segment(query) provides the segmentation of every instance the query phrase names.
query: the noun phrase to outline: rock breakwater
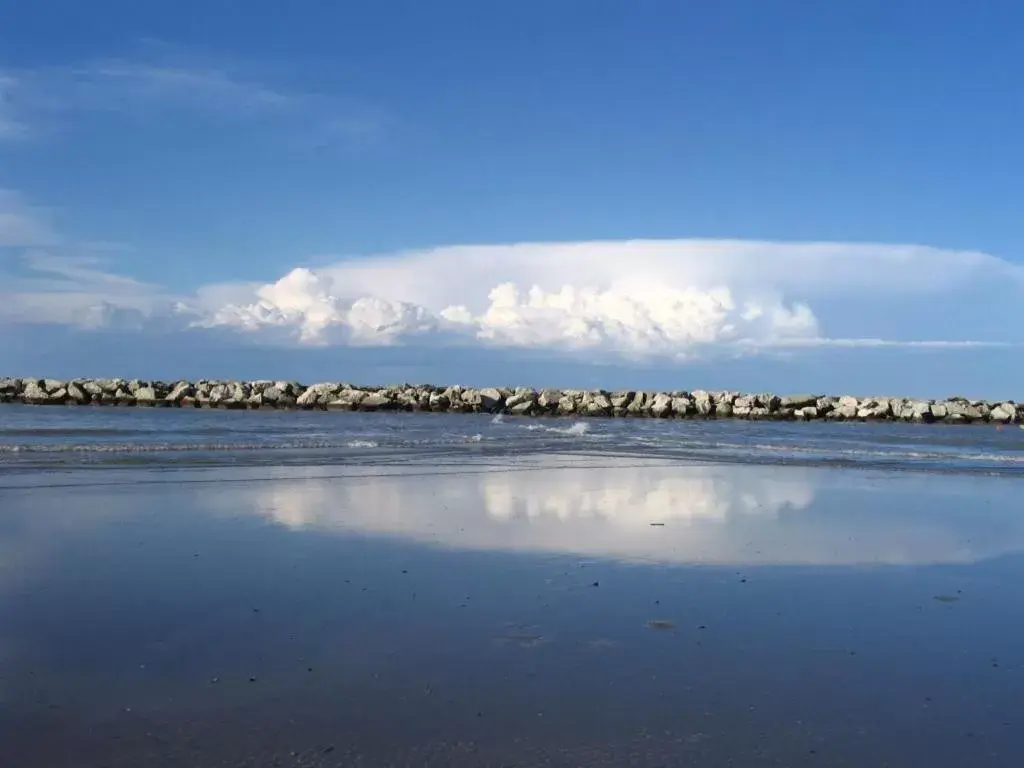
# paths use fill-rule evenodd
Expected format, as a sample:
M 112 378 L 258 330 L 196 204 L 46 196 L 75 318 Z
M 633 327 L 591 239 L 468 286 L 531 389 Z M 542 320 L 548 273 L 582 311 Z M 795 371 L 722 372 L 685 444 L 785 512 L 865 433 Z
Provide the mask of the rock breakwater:
M 957 397 L 935 400 L 888 397 L 752 394 L 724 391 L 626 391 L 533 389 L 504 387 L 472 388 L 457 386 L 401 385 L 378 387 L 358 386 L 342 382 L 327 382 L 305 385 L 292 381 L 154 381 L 117 379 L 56 379 L 0 378 L 0 402 L 34 405 L 109 405 L 113 406 L 248 409 L 280 409 L 478 413 L 539 416 L 685 418 L 727 418 L 757 420 L 901 421 L 927 423 L 984 423 L 1007 424 L 1024 422 L 1024 405 L 1009 401 L 986 401 Z

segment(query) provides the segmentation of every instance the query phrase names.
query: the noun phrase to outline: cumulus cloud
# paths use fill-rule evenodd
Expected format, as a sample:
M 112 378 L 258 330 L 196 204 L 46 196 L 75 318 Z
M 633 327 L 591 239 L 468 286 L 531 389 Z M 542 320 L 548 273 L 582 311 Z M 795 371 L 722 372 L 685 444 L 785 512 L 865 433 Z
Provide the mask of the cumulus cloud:
M 139 329 L 155 322 L 165 329 L 204 327 L 244 333 L 257 342 L 319 346 L 458 345 L 651 360 L 687 360 L 716 354 L 745 355 L 775 350 L 825 347 L 950 349 L 1017 343 L 1024 314 L 1024 267 L 987 254 L 898 245 L 685 240 L 557 243 L 443 247 L 383 255 L 337 259 L 318 267 L 296 267 L 272 283 L 237 282 L 199 286 L 181 296 L 115 271 L 106 249 L 60 237 L 44 213 L 11 191 L 0 191 L 0 321 L 67 325 L 87 329 Z
M 684 358 L 713 346 L 742 350 L 788 347 L 956 347 L 1004 343 L 1015 339 L 891 339 L 830 334 L 813 307 L 839 300 L 858 301 L 867 309 L 913 297 L 947 297 L 969 287 L 997 284 L 1024 299 L 1024 268 L 986 254 L 910 246 L 866 244 L 674 240 L 459 246 L 343 260 L 316 269 L 296 268 L 274 283 L 244 288 L 219 287 L 215 294 L 232 298 L 225 303 L 212 302 L 210 293 L 198 296 L 192 307 L 202 325 L 234 328 L 256 334 L 271 328 L 288 330 L 302 344 L 393 344 L 437 336 L 496 347 L 535 348 L 572 352 L 599 350 L 627 356 Z

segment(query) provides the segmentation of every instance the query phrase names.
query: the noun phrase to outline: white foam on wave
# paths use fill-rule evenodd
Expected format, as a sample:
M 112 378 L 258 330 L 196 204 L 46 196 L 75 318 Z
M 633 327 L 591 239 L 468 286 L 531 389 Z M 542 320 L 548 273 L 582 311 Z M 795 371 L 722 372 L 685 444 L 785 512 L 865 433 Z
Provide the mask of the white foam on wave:
M 375 441 L 362 439 L 358 439 L 347 442 L 346 446 L 350 448 L 378 448 L 380 444 Z
M 496 425 L 505 424 L 505 419 L 503 414 L 497 414 L 491 419 L 491 424 Z
M 571 436 L 582 436 L 588 434 L 590 430 L 590 425 L 587 423 L 582 421 L 578 421 L 567 427 L 563 428 L 554 427 L 550 429 L 550 431 Z
M 590 433 L 590 424 L 583 421 L 578 421 L 566 427 L 553 427 L 535 423 L 532 424 L 520 425 L 521 428 L 530 431 L 541 431 L 570 436 L 582 436 Z
M 478 434 L 470 435 L 471 436 L 466 436 L 465 440 L 468 442 L 472 442 L 476 443 L 480 442 L 484 439 L 482 434 Z

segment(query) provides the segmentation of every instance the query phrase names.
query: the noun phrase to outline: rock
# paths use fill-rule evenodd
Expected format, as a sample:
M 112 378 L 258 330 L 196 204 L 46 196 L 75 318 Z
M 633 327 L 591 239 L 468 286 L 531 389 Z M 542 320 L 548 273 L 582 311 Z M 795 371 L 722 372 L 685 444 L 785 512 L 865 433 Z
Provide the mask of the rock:
M 844 404 L 841 399 L 839 403 L 831 412 L 832 417 L 838 420 L 847 420 L 856 418 L 859 408 L 854 398 L 849 398 L 854 401 L 852 404 L 848 401 Z
M 818 398 L 815 404 L 815 408 L 821 413 L 826 413 L 832 411 L 837 406 L 838 398 L 826 396 Z
M 559 403 L 563 396 L 562 392 L 556 390 L 546 389 L 541 393 L 536 402 L 538 407 L 545 412 L 555 412 L 559 407 Z
M 756 403 L 756 395 L 743 395 L 735 399 L 733 403 L 734 409 L 734 413 L 746 415 L 751 408 L 755 407 Z
M 338 385 L 330 382 L 322 382 L 310 386 L 295 398 L 295 404 L 303 408 L 323 405 L 330 401 L 338 390 Z M 285 390 L 274 385 L 267 388 L 263 391 L 264 400 L 274 403 L 287 396 Z
M 692 414 L 694 410 L 694 405 L 692 400 L 684 396 L 672 397 L 670 405 L 672 413 L 676 416 L 681 418 Z
M 194 395 L 195 390 L 192 384 L 186 381 L 178 381 L 172 388 L 170 392 L 166 395 L 165 400 L 171 403 L 180 403 L 185 398 Z
M 91 399 L 90 395 L 85 392 L 78 384 L 77 382 L 69 382 L 67 389 L 67 394 L 69 399 L 78 404 L 83 404 L 88 403 Z
M 636 392 L 632 400 L 626 408 L 628 414 L 634 416 L 641 415 L 648 409 L 649 404 L 653 402 L 653 398 L 648 399 L 648 395 L 644 392 Z
M 449 407 L 451 402 L 448 395 L 441 393 L 432 393 L 429 398 L 429 407 L 431 411 L 440 412 L 447 410 Z
M 459 386 L 441 387 L 403 383 L 385 387 L 359 388 L 339 382 L 322 382 L 308 386 L 286 381 L 223 381 L 209 380 L 165 382 L 136 379 L 76 379 L 70 380 L 0 377 L 0 402 L 142 405 L 171 405 L 233 408 L 294 407 L 373 411 L 380 410 L 507 413 L 518 415 L 632 416 L 661 418 L 694 416 L 757 419 L 898 420 L 923 423 L 938 421 L 949 423 L 991 422 L 1005 424 L 1024 422 L 1024 405 L 1009 401 L 983 401 L 957 397 L 936 401 L 889 397 L 819 396 L 808 394 L 778 396 L 773 394 L 676 390 L 652 393 L 634 391 L 568 390 L 487 387 L 478 389 Z
M 530 400 L 525 400 L 518 402 L 510 408 L 505 408 L 510 414 L 515 415 L 524 416 L 529 414 L 534 409 L 535 405 L 534 401 Z
M 910 420 L 923 421 L 931 421 L 933 416 L 930 402 L 922 401 L 915 401 L 909 404 L 911 413 Z
M 693 400 L 695 409 L 699 415 L 706 417 L 714 414 L 715 410 L 715 404 L 710 394 L 705 391 L 699 390 L 692 393 Z
M 586 415 L 595 416 L 611 416 L 612 405 L 609 397 L 602 392 L 586 392 L 581 395 L 577 406 L 577 410 Z
M 1016 409 L 1012 403 L 1004 403 L 998 405 L 992 409 L 989 415 L 990 420 L 999 423 L 1009 423 L 1016 420 Z
M 616 392 L 618 393 L 613 393 L 609 399 L 612 407 L 615 409 L 625 409 L 633 398 L 635 394 L 634 392 Z
M 857 417 L 866 420 L 875 420 L 888 418 L 892 413 L 889 399 L 882 401 L 867 401 L 861 405 L 857 412 Z
M 536 393 L 531 390 L 522 389 L 518 389 L 505 400 L 505 407 L 508 411 L 520 413 L 526 411 L 517 410 L 518 406 L 528 402 L 531 406 L 537 399 Z
M 141 386 L 136 388 L 133 394 L 136 404 L 141 405 L 151 406 L 155 404 L 157 400 L 157 395 L 155 389 L 151 386 Z
M 22 399 L 24 403 L 38 405 L 50 403 L 50 399 L 49 394 L 40 382 L 30 381 L 23 386 L 22 395 Z
M 386 409 L 392 406 L 393 402 L 391 398 L 386 394 L 381 392 L 375 392 L 367 395 L 360 400 L 357 406 L 359 410 L 366 411 L 374 411 Z
M 816 407 L 818 399 L 817 395 L 789 395 L 779 399 L 779 407 L 784 408 L 802 409 L 809 407 Z
M 654 396 L 650 409 L 652 414 L 657 418 L 663 418 L 672 414 L 672 397 L 664 393 L 659 393 Z
M 947 403 L 948 417 L 955 421 L 970 422 L 982 419 L 982 412 L 976 407 L 965 401 L 957 400 L 952 400 Z
M 497 389 L 492 387 L 479 390 L 478 394 L 480 401 L 481 410 L 488 413 L 497 413 L 501 411 L 505 403 L 505 396 Z

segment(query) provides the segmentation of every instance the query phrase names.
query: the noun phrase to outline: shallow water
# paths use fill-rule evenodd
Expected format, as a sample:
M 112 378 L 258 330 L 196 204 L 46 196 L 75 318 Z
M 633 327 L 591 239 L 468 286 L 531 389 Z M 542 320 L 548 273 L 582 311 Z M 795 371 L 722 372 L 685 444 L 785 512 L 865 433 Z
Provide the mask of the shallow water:
M 1024 429 L 988 425 L 966 426 L 883 423 L 809 423 L 635 419 L 520 418 L 449 414 L 365 414 L 330 412 L 62 407 L 0 406 L 0 474 L 25 470 L 120 466 L 300 466 L 402 463 L 414 458 L 441 461 L 488 457 L 500 463 L 522 454 L 575 452 L 602 456 L 625 455 L 720 462 L 856 467 L 1013 475 L 1024 475 Z
M 672 458 L 550 452 L 435 461 L 174 469 L 123 468 L 7 473 L 0 483 L 0 764 L 20 766 L 411 765 L 1008 766 L 1024 757 L 1019 703 L 1024 684 L 1024 530 L 1018 478 L 962 474 L 836 470 L 799 466 L 696 464 Z

